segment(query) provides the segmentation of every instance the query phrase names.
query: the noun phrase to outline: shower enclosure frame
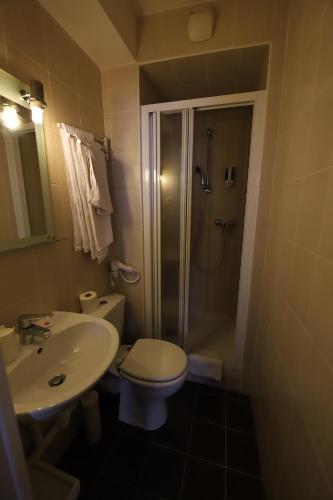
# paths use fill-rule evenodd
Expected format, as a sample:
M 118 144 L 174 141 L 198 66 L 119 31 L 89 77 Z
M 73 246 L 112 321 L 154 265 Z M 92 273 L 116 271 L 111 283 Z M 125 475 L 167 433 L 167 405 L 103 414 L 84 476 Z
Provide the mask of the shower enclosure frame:
M 241 372 L 243 361 L 248 318 L 256 233 L 263 150 L 267 97 L 267 90 L 251 92 L 153 104 L 141 106 L 141 156 L 143 213 L 144 284 L 145 326 L 146 336 L 160 338 L 161 327 L 160 320 L 160 291 L 161 277 L 160 220 L 159 216 L 160 196 L 160 117 L 162 113 L 182 113 L 182 164 L 181 168 L 182 186 L 186 185 L 188 194 L 184 197 L 184 190 L 181 190 L 181 204 L 180 258 L 179 322 L 183 332 L 182 345 L 188 335 L 188 299 L 190 264 L 191 207 L 194 111 L 250 106 L 253 110 L 244 221 L 237 309 L 232 370 Z

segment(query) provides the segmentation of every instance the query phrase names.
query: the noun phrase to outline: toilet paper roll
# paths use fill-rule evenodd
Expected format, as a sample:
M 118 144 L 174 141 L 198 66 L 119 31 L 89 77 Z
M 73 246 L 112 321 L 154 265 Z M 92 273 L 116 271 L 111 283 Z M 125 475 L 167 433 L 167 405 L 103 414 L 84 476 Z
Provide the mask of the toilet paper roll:
M 95 291 L 87 291 L 79 295 L 79 297 L 82 311 L 84 314 L 91 314 L 97 310 L 99 305 L 98 299 L 97 295 Z
M 0 326 L 0 346 L 4 359 L 5 363 L 7 364 L 15 360 L 17 356 L 18 352 L 18 346 L 17 339 L 15 333 L 15 328 L 7 328 L 3 326 Z

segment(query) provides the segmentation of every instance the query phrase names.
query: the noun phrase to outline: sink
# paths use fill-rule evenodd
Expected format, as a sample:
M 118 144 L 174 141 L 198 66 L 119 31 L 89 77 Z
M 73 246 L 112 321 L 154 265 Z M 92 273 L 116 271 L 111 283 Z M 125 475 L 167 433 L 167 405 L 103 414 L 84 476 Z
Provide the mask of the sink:
M 16 416 L 23 418 L 29 416 L 38 421 L 46 420 L 70 404 L 100 379 L 109 367 L 119 348 L 119 337 L 116 328 L 105 320 L 82 314 L 56 311 L 52 319 L 51 336 L 48 340 L 42 340 L 28 346 L 20 346 L 18 358 L 6 367 Z

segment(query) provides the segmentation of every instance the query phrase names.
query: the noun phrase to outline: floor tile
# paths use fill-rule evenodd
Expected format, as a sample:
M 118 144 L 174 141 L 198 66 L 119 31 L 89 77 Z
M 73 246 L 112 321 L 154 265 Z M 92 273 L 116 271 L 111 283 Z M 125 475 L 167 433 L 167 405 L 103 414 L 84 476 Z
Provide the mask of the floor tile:
M 182 482 L 185 464 L 185 456 L 174 451 L 152 445 L 141 483 L 142 490 L 169 500 L 174 500 L 178 499 Z
M 228 390 L 227 392 L 226 390 L 226 395 L 227 399 L 231 399 L 239 401 L 248 402 L 246 403 L 251 404 L 251 399 L 249 395 L 237 392 L 238 391 L 234 391 Z
M 225 468 L 218 466 L 193 458 L 189 458 L 186 467 L 183 485 L 181 500 L 225 500 Z
M 168 420 L 162 428 L 152 432 L 146 431 L 123 423 L 118 420 L 119 397 L 106 393 L 100 393 L 100 404 L 103 434 L 101 442 L 92 446 L 88 444 L 82 431 L 75 438 L 58 467 L 81 480 L 81 491 L 80 500 L 101 500 L 113 498 L 120 500 L 253 500 L 263 500 L 260 480 L 255 477 L 260 475 L 250 398 L 215 386 L 207 386 L 190 382 L 185 384 L 177 394 L 168 400 Z
M 227 467 L 234 470 L 258 476 L 260 475 L 258 455 L 255 436 L 246 433 L 234 431 L 227 429 Z
M 255 479 L 240 473 L 228 470 L 227 473 L 227 495 L 226 500 L 240 500 L 244 499 L 249 500 L 264 500 L 264 496 L 262 483 L 260 479 Z
M 180 390 L 175 395 L 171 397 L 167 400 L 168 410 L 169 414 L 174 413 L 185 416 L 190 417 L 193 415 L 195 400 L 197 392 L 197 384 L 190 382 L 186 382 Z
M 189 446 L 189 442 L 191 425 L 191 420 L 187 417 L 181 415 L 175 414 L 169 414 L 168 419 L 164 426 L 157 430 L 149 433 L 149 439 L 154 443 L 173 449 L 177 451 L 181 451 L 186 452 Z
M 212 395 L 218 397 L 222 398 L 226 398 L 227 394 L 227 392 L 222 386 L 216 385 L 212 385 L 196 384 L 198 387 L 198 392 L 203 392 L 203 393 Z
M 225 429 L 222 427 L 207 423 L 198 421 L 193 421 L 190 443 L 190 454 L 194 456 L 208 460 L 214 463 L 224 465 L 225 463 Z
M 130 485 L 125 482 L 116 482 L 112 481 L 109 477 L 101 476 L 90 487 L 90 488 L 80 494 L 79 500 L 109 500 L 113 499 L 122 500 L 138 500 L 140 497 L 137 496 L 137 489 Z
M 226 424 L 228 428 L 230 428 L 247 432 L 254 433 L 254 423 L 252 410 L 251 406 L 247 401 L 239 400 L 227 400 L 227 417 Z
M 120 482 L 124 481 L 125 483 L 137 486 L 141 479 L 146 462 L 148 458 L 149 448 L 149 443 L 132 436 L 125 435 L 121 437 L 116 447 L 112 451 L 104 463 L 102 470 L 103 475 Z
M 73 441 L 66 454 L 56 467 L 72 475 L 80 480 L 82 484 L 90 483 L 95 478 L 96 478 L 102 467 L 106 459 L 106 456 L 110 453 L 111 447 L 107 447 L 107 443 L 104 439 L 99 443 L 95 445 L 89 445 L 86 440 L 82 432 L 81 431 Z
M 214 395 L 203 393 L 205 392 L 199 392 L 197 396 L 194 414 L 195 417 L 203 420 L 221 425 L 225 425 L 225 399 L 222 397 L 218 397 Z

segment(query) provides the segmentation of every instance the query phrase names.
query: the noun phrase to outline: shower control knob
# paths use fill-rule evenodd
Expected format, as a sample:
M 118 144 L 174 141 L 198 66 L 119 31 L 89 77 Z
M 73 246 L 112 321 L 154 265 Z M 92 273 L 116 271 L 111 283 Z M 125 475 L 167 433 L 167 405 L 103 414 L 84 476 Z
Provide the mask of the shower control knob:
M 236 223 L 237 222 L 236 219 L 223 219 L 217 218 L 219 219 L 215 219 L 214 223 L 218 226 L 223 226 L 223 227 L 232 225 Z

